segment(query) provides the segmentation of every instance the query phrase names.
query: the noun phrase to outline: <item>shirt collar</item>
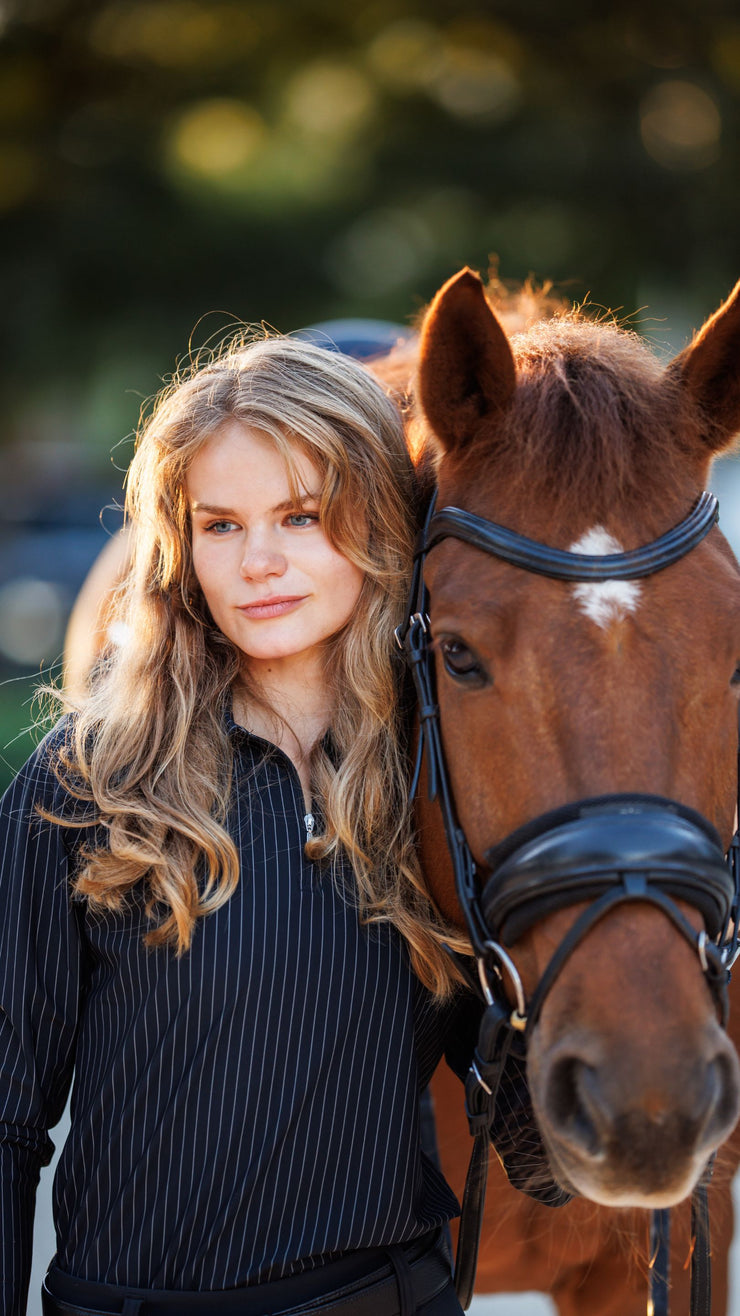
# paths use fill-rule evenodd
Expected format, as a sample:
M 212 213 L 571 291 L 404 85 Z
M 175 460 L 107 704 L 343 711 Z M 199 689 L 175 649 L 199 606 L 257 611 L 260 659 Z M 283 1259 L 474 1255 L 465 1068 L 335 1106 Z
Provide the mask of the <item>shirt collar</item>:
M 268 746 L 272 743 L 267 741 L 236 722 L 233 715 L 233 701 L 229 691 L 224 701 L 223 724 L 228 736 L 235 742 L 248 741 L 255 745 Z M 323 747 L 335 768 L 339 766 L 340 758 L 334 740 L 331 729 L 325 733 L 322 741 Z

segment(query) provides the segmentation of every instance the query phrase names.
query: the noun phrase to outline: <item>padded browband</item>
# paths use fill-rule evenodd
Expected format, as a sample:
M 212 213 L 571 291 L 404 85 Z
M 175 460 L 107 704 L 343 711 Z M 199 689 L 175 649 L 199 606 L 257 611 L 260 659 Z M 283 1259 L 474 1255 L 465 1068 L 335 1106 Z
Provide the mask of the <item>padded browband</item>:
M 510 945 L 545 915 L 582 901 L 592 901 L 621 884 L 627 899 L 648 899 L 651 887 L 694 906 L 703 916 L 708 936 L 715 940 L 726 926 L 734 894 L 734 882 L 725 861 L 719 836 L 703 816 L 673 801 L 653 796 L 623 795 L 583 801 L 544 816 L 520 829 L 486 857 L 493 871 L 480 897 L 484 918 L 494 938 Z
M 454 506 L 445 507 L 433 515 L 427 528 L 421 553 L 425 553 L 446 537 L 454 537 L 523 569 L 555 579 L 582 581 L 628 580 L 652 575 L 679 560 L 702 540 L 718 519 L 718 500 L 714 495 L 704 490 L 687 517 L 679 524 L 649 544 L 633 551 L 601 556 L 579 554 L 550 547 Z

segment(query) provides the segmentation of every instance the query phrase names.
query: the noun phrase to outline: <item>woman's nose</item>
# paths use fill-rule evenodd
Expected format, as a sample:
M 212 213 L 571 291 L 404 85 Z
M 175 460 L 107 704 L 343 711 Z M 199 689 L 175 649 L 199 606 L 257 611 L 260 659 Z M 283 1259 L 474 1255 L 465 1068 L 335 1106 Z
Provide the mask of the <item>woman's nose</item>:
M 272 576 L 282 576 L 287 568 L 287 562 L 285 556 L 278 547 L 262 537 L 250 537 L 246 544 L 240 567 L 240 573 L 243 578 L 259 580 Z

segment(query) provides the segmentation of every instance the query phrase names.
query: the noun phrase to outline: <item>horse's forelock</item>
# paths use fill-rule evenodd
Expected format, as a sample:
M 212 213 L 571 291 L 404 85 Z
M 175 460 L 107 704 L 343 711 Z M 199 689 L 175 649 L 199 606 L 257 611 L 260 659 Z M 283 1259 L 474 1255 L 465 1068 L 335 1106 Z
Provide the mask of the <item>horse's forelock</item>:
M 517 369 L 517 386 L 510 412 L 490 426 L 483 425 L 478 441 L 462 456 L 464 466 L 470 460 L 478 488 L 490 478 L 492 487 L 512 486 L 577 518 L 586 506 L 595 521 L 604 520 L 608 511 L 681 495 L 706 452 L 700 418 L 677 378 L 642 337 L 594 308 L 570 309 L 546 287 L 510 290 L 494 282 L 486 294 L 509 338 Z M 411 452 L 428 483 L 438 448 L 415 398 L 416 341 L 411 340 L 370 366 L 404 410 Z
M 498 479 L 505 478 L 505 468 L 511 468 L 520 484 L 557 495 L 560 504 L 570 499 L 576 510 L 587 506 L 595 518 L 603 518 L 617 503 L 643 502 L 652 493 L 669 494 L 687 483 L 687 458 L 701 449 L 698 421 L 676 380 L 669 376 L 649 345 L 634 333 L 612 322 L 593 321 L 576 312 L 537 323 L 525 333 L 514 335 L 511 341 L 517 368 L 517 391 L 505 425 L 496 438 Z
M 702 439 L 702 421 L 688 396 L 647 342 L 615 321 L 591 318 L 579 310 L 564 311 L 553 305 L 554 313 L 509 337 L 517 369 L 517 387 L 508 413 L 491 424 L 482 424 L 478 437 L 460 456 L 459 469 L 462 476 L 469 466 L 475 489 L 487 497 L 489 485 L 494 506 L 504 492 L 557 510 L 559 516 L 576 526 L 586 510 L 593 523 L 608 521 L 609 514 L 682 499 L 710 454 Z M 435 439 L 426 428 L 420 449 L 435 449 Z

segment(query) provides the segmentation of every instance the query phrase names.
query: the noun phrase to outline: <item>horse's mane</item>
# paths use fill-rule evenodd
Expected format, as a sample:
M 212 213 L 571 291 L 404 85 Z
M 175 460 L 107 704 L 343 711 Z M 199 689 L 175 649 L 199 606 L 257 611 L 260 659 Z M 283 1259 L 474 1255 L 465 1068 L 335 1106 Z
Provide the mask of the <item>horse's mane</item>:
M 512 291 L 497 280 L 487 288 L 487 297 L 508 336 L 516 364 L 517 386 L 514 402 L 499 425 L 485 427 L 485 438 L 471 448 L 480 481 L 490 464 L 499 485 L 516 486 L 574 516 L 587 505 L 590 515 L 602 520 L 614 506 L 643 505 L 648 497 L 676 493 L 686 480 L 686 453 L 696 450 L 700 420 L 684 396 L 678 379 L 645 340 L 610 313 L 589 304 L 569 306 L 547 286 L 538 290 L 530 283 Z M 401 344 L 374 367 L 405 413 L 410 446 L 425 484 L 432 478 L 437 445 L 416 402 L 417 339 Z

